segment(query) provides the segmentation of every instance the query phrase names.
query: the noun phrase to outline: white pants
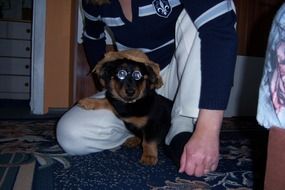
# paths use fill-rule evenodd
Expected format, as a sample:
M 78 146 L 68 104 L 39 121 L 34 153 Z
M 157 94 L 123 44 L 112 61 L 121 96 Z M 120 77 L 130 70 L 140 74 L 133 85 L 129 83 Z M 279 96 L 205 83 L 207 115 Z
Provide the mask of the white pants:
M 170 64 L 160 72 L 165 84 L 156 92 L 174 101 L 174 106 L 172 112 L 172 121 L 170 130 L 164 143 L 169 144 L 172 138 L 178 133 L 186 131 L 192 132 L 194 124 L 199 112 L 198 106 L 200 94 L 201 79 L 200 60 L 200 40 L 196 29 L 186 12 L 183 10 L 176 23 L 176 50 Z M 119 147 L 125 140 L 133 135 L 125 128 L 124 123 L 120 120 L 111 112 L 107 110 L 85 110 L 77 106 L 75 106 L 65 113 L 59 121 L 57 127 L 57 139 L 62 148 L 69 154 L 86 154 Z M 101 92 L 93 96 L 95 97 L 101 97 L 105 95 Z

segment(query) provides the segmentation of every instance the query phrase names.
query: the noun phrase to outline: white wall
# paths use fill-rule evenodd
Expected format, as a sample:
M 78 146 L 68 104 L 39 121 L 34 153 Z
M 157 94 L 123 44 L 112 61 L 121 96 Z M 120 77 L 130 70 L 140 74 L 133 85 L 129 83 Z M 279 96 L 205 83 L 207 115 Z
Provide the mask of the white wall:
M 228 107 L 225 113 L 225 117 L 240 116 L 255 116 L 257 107 L 259 86 L 263 71 L 264 62 L 264 58 L 242 56 L 238 56 L 236 66 L 234 81 L 234 85 L 231 94 L 229 102 Z

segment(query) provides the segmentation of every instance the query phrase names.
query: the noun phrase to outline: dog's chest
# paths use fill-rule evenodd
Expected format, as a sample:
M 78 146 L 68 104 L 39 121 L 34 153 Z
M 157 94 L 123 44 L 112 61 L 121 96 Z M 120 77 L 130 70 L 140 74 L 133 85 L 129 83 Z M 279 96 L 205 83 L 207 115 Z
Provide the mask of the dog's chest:
M 152 107 L 150 103 L 149 105 L 149 102 L 143 101 L 137 101 L 139 102 L 128 104 L 124 103 L 120 104 L 116 104 L 114 107 L 117 113 L 117 116 L 124 121 L 124 122 L 129 130 L 135 133 L 137 133 L 137 132 L 145 129 L 145 128 L 149 123 L 149 116 L 152 111 Z
M 149 120 L 149 116 L 151 109 L 149 105 L 137 105 L 135 104 L 131 105 L 127 104 L 125 105 L 119 109 L 117 109 L 117 112 L 120 118 L 127 124 L 137 128 L 140 129 L 146 126 Z
M 143 116 L 139 117 L 137 116 L 132 116 L 130 117 L 124 117 L 120 118 L 128 125 L 131 125 L 136 128 L 139 129 L 140 129 L 146 126 L 148 122 L 149 118 L 148 116 Z

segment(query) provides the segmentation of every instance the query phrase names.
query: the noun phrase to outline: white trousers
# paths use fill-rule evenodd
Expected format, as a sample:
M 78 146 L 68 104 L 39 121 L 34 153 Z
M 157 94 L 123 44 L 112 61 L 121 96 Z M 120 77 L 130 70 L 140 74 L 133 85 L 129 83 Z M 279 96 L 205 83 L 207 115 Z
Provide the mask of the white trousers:
M 156 92 L 174 101 L 174 106 L 172 112 L 172 121 L 170 130 L 164 143 L 169 144 L 172 138 L 178 133 L 187 131 L 192 132 L 194 127 L 194 123 L 198 115 L 199 110 L 198 106 L 200 94 L 201 79 L 200 60 L 200 41 L 197 30 L 184 9 L 179 17 L 176 24 L 176 36 L 175 40 L 176 46 L 176 50 L 170 64 L 160 72 L 165 84 Z M 133 135 L 125 128 L 124 123 L 111 112 L 107 110 L 85 110 L 77 106 L 74 106 L 62 116 L 57 125 L 57 139 L 62 148 L 68 153 L 74 155 L 86 154 L 119 147 L 125 140 Z M 104 93 L 100 92 L 92 97 L 100 98 L 104 97 Z

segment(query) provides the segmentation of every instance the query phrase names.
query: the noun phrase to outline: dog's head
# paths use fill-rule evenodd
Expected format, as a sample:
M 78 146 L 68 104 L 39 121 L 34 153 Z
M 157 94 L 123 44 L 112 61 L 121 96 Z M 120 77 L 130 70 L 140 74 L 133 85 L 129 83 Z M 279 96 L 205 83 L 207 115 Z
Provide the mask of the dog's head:
M 162 84 L 162 79 L 159 73 L 160 72 L 159 65 L 153 62 L 142 52 L 138 50 L 125 50 L 127 51 L 115 52 L 110 52 L 106 53 L 104 58 L 97 64 L 93 71 L 98 78 L 101 84 L 105 89 L 111 93 L 113 97 L 119 100 L 127 103 L 131 103 L 145 96 L 148 90 L 153 90 L 161 87 L 163 83 Z

